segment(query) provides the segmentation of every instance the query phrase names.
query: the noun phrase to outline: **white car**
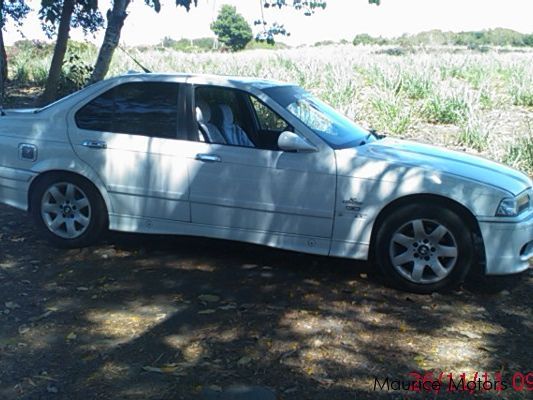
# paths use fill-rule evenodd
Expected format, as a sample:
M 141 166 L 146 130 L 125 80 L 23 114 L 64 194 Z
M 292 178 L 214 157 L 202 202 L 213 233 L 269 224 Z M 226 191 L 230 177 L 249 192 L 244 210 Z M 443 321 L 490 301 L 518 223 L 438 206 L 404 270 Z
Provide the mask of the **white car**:
M 130 74 L 100 82 L 38 110 L 5 110 L 0 117 L 0 202 L 31 212 L 40 231 L 56 245 L 68 247 L 86 246 L 96 241 L 106 228 L 117 231 L 204 236 L 248 242 L 307 253 L 374 261 L 392 285 L 415 292 L 429 292 L 454 286 L 464 280 L 470 269 L 478 269 L 486 275 L 507 275 L 525 271 L 533 254 L 533 182 L 520 172 L 488 160 L 427 145 L 379 136 L 358 126 L 299 87 L 288 84 L 249 78 L 177 74 Z

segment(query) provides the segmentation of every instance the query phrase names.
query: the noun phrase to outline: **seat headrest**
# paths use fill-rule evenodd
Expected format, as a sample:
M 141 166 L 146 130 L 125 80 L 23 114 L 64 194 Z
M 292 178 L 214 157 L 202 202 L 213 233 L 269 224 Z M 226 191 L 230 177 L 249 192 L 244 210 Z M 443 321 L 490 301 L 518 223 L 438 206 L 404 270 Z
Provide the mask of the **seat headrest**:
M 231 109 L 228 105 L 224 104 L 219 105 L 219 107 L 222 117 L 222 123 L 225 124 L 231 124 L 234 122 L 234 118 L 233 113 Z
M 209 123 L 209 122 L 211 118 L 211 111 L 209 106 L 206 102 L 202 100 L 198 100 L 197 102 L 196 100 L 196 118 L 198 123 L 203 123 L 201 124 Z

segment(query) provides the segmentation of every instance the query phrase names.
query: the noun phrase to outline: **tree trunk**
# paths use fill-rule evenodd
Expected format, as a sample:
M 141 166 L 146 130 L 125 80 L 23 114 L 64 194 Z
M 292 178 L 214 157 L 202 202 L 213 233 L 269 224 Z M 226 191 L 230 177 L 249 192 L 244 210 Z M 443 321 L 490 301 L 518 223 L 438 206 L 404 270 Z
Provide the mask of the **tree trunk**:
M 66 53 L 72 16 L 74 9 L 74 0 L 64 0 L 58 30 L 57 38 L 53 56 L 44 92 L 39 100 L 40 105 L 45 105 L 56 99 L 58 90 L 58 86 L 64 59 Z
M 0 108 L 2 108 L 5 89 L 5 83 L 7 79 L 7 56 L 5 48 L 4 40 L 3 35 L 3 30 L 4 26 L 0 22 Z M 3 13 L 4 1 L 0 0 L 0 21 L 2 21 L 4 16 Z
M 115 50 L 119 44 L 122 27 L 127 16 L 126 10 L 131 0 L 114 0 L 113 8 L 108 13 L 108 21 L 103 42 L 100 48 L 97 60 L 89 83 L 94 83 L 104 79 L 109 69 L 112 58 Z

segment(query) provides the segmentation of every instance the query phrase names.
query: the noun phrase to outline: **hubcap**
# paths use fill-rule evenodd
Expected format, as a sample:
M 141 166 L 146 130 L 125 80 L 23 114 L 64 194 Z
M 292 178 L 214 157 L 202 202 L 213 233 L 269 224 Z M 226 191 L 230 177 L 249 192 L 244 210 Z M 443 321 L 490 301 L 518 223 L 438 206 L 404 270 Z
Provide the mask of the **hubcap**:
M 42 198 L 41 205 L 41 215 L 45 224 L 50 231 L 61 238 L 70 239 L 74 239 L 82 235 L 89 226 L 92 214 L 89 200 L 85 193 L 77 186 L 71 183 L 65 182 L 55 183 L 46 190 Z
M 402 276 L 412 282 L 420 284 L 429 284 L 439 282 L 448 276 L 455 266 L 458 255 L 457 241 L 447 227 L 437 221 L 422 219 L 417 219 L 408 222 L 402 226 L 393 234 L 389 250 L 390 259 L 396 271 Z

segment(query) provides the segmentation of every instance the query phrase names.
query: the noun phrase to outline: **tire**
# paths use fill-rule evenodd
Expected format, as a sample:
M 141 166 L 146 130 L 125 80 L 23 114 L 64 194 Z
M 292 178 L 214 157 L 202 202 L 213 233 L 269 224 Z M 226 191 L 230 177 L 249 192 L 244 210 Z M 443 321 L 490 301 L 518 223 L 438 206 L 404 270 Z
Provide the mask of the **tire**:
M 32 191 L 30 200 L 31 212 L 39 230 L 45 238 L 55 246 L 63 248 L 76 248 L 85 247 L 95 243 L 100 239 L 102 234 L 107 227 L 108 219 L 106 206 L 98 190 L 88 181 L 77 175 L 65 173 L 58 173 L 46 176 L 38 181 Z
M 437 291 L 452 289 L 463 282 L 472 265 L 474 258 L 474 247 L 471 231 L 456 212 L 441 206 L 414 203 L 397 209 L 387 217 L 378 229 L 375 242 L 374 253 L 374 261 L 382 273 L 385 280 L 392 286 L 399 289 L 417 293 L 429 293 Z

